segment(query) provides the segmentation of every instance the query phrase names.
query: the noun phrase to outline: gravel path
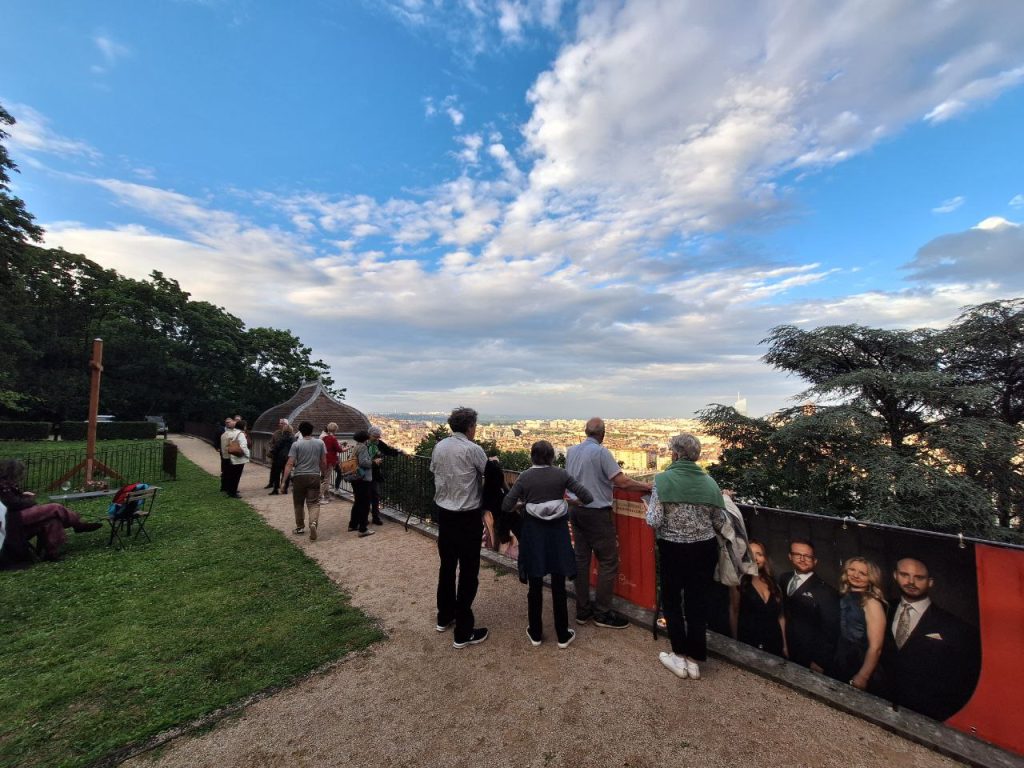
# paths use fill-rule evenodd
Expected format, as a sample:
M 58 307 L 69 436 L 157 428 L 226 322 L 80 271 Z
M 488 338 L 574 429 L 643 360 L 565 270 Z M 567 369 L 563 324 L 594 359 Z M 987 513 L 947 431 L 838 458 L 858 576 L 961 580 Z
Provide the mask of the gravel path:
M 534 649 L 526 639 L 526 588 L 511 574 L 484 567 L 475 608 L 478 624 L 490 627 L 491 637 L 483 644 L 455 651 L 450 633 L 438 634 L 434 627 L 434 596 L 438 559 L 433 541 L 388 522 L 377 535 L 361 539 L 346 531 L 349 504 L 336 501 L 323 507 L 318 542 L 292 537 L 352 599 L 352 603 L 380 621 L 389 639 L 247 709 L 198 735 L 180 737 L 161 750 L 134 758 L 128 765 L 239 768 L 325 766 L 535 766 L 543 768 L 566 766 L 821 766 L 936 767 L 960 765 L 936 753 L 722 661 L 709 660 L 699 681 L 679 681 L 660 665 L 657 654 L 668 644 L 637 628 L 613 630 L 584 626 L 572 647 L 560 651 L 551 639 Z M 291 536 L 291 497 L 266 496 L 267 468 L 249 465 L 242 478 L 241 494 L 272 526 Z M 219 472 L 217 453 L 200 440 L 179 436 L 173 438 L 187 457 L 212 473 Z M 545 619 L 550 619 L 550 594 L 545 594 Z

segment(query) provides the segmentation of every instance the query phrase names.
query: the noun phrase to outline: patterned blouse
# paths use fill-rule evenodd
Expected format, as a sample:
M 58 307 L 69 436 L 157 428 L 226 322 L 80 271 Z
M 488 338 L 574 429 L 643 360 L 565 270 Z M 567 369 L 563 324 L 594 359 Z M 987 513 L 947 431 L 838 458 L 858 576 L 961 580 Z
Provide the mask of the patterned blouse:
M 656 487 L 651 494 L 646 514 L 647 523 L 654 529 L 657 538 L 676 543 L 695 543 L 714 538 L 716 531 L 721 530 L 724 521 L 721 509 L 710 505 L 668 502 L 663 503 L 659 500 Z

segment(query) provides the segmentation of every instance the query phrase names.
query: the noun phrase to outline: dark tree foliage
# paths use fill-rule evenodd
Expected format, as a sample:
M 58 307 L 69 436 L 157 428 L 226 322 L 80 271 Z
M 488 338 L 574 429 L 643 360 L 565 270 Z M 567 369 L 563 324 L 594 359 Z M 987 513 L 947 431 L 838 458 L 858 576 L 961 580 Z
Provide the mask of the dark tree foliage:
M 968 308 L 948 330 L 883 330 L 856 326 L 830 326 L 807 331 L 790 326 L 776 327 L 765 341 L 770 347 L 764 359 L 775 367 L 796 374 L 811 385 L 799 397 L 816 404 L 784 411 L 763 419 L 744 417 L 727 406 L 709 406 L 700 415 L 706 430 L 723 441 L 722 460 L 710 470 L 718 481 L 754 503 L 833 515 L 845 515 L 923 529 L 1001 537 L 1021 531 L 1022 464 L 1021 414 L 1024 401 L 1024 301 L 1016 299 Z
M 241 320 L 211 303 L 192 300 L 176 281 L 156 271 L 145 281 L 128 279 L 80 255 L 22 245 L 18 262 L 9 267 L 10 282 L 0 287 L 0 297 L 5 307 L 0 344 L 7 395 L 0 404 L 0 417 L 60 421 L 86 418 L 89 390 L 88 362 L 94 337 L 104 340 L 101 410 L 123 419 L 141 419 L 147 415 L 163 415 L 174 428 L 186 420 L 215 421 L 231 411 L 255 415 L 293 395 L 303 379 L 320 377 L 331 387 L 327 365 L 311 358 L 311 350 L 289 331 L 264 328 L 247 329 Z

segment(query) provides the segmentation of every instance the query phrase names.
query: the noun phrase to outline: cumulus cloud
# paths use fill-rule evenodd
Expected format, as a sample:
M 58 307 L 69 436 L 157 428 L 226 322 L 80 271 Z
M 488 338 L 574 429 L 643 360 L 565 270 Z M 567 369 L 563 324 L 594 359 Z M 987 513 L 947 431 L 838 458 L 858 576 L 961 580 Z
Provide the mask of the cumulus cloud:
M 957 196 L 944 201 L 938 206 L 932 209 L 932 213 L 941 214 L 951 213 L 961 207 L 966 200 L 966 198 L 962 196 Z
M 945 284 L 957 284 L 986 283 L 1000 287 L 1007 292 L 1017 292 L 1024 288 L 1024 274 L 1019 267 L 1024 253 L 1024 229 L 1018 224 L 999 217 L 990 217 L 967 231 L 943 235 L 934 239 L 920 248 L 913 259 L 905 266 L 911 280 Z
M 579 414 L 616 404 L 617 413 L 651 413 L 652 404 L 683 414 L 735 390 L 735 381 L 757 382 L 750 407 L 800 387 L 760 365 L 758 341 L 772 325 L 862 322 L 892 326 L 943 325 L 963 306 L 1020 289 L 1021 226 L 1000 218 L 926 243 L 906 266 L 910 288 L 849 294 L 834 266 L 815 263 L 775 263 L 754 254 L 724 254 L 719 243 L 734 225 L 755 225 L 787 203 L 798 176 L 841 163 L 916 122 L 934 123 L 984 102 L 1015 83 L 1024 34 L 1015 2 L 934 2 L 927 6 L 838 0 L 826 9 L 814 4 L 596 2 L 583 5 L 574 35 L 526 94 L 531 113 L 521 128 L 521 142 L 507 143 L 485 122 L 470 133 L 455 97 L 424 100 L 426 115 L 446 118 L 465 133 L 455 136 L 456 176 L 427 187 L 385 194 L 256 193 L 248 200 L 283 223 L 276 227 L 222 208 L 216 200 L 111 178 L 95 180 L 133 223 L 114 227 L 51 226 L 49 242 L 87 253 L 136 277 L 156 268 L 181 277 L 184 288 L 255 321 L 288 325 L 337 368 L 336 374 L 365 407 L 402 401 L 410 407 L 442 407 L 454 393 L 506 412 Z M 429 27 L 450 10 L 446 25 L 512 40 L 565 17 L 561 3 L 502 0 L 396 0 L 386 4 L 408 24 Z M 373 338 L 364 353 L 348 340 Z

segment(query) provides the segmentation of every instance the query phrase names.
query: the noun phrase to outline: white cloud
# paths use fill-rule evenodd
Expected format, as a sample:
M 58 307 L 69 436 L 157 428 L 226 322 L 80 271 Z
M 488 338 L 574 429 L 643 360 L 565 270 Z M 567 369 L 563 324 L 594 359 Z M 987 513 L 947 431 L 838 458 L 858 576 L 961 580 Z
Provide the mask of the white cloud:
M 15 103 L 8 105 L 8 109 L 17 122 L 9 130 L 11 146 L 25 152 L 47 154 L 64 157 L 78 157 L 96 161 L 101 157 L 100 153 L 86 142 L 62 136 L 50 127 L 50 120 L 31 107 Z
M 1008 203 L 1009 206 L 1015 208 L 1020 208 L 1024 207 L 1024 194 L 1016 194 Z
M 114 40 L 110 35 L 101 32 L 93 35 L 93 42 L 100 54 L 103 61 L 101 65 L 93 65 L 90 70 L 96 74 L 102 74 L 110 70 L 122 59 L 131 55 L 131 50 L 125 45 Z
M 921 247 L 906 266 L 911 280 L 944 285 L 987 284 L 998 285 L 1006 294 L 1020 292 L 1024 287 L 1024 272 L 1020 269 L 1021 257 L 1024 252 L 1024 229 L 1021 225 L 999 217 L 990 217 L 969 230 L 940 236 Z
M 944 201 L 938 206 L 932 209 L 932 212 L 938 214 L 943 214 L 950 213 L 961 207 L 966 200 L 965 196 L 957 196 Z

